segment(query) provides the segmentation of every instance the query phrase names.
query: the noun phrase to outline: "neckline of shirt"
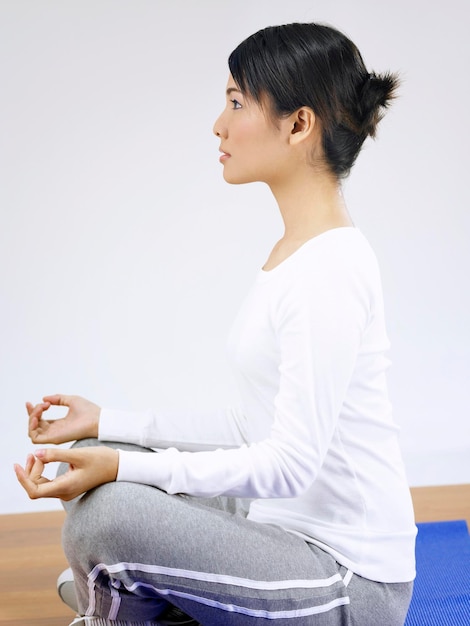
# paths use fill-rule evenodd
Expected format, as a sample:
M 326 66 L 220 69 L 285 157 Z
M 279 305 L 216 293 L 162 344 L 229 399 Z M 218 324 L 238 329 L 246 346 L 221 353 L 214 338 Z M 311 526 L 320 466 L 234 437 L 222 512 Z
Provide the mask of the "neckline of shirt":
M 258 273 L 258 280 L 267 280 L 271 277 L 276 275 L 291 265 L 307 251 L 314 246 L 320 245 L 325 239 L 351 233 L 355 234 L 359 234 L 362 232 L 356 226 L 342 226 L 335 228 L 329 229 L 307 240 L 285 259 L 280 263 L 270 270 L 265 270 L 261 267 Z

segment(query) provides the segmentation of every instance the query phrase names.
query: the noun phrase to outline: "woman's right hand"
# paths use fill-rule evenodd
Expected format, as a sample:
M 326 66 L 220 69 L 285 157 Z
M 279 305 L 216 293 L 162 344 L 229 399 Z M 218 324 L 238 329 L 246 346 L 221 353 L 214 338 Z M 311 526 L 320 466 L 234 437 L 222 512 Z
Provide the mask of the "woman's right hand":
M 101 408 L 97 405 L 79 396 L 57 395 L 44 396 L 43 402 L 34 406 L 28 402 L 26 404 L 29 420 L 28 434 L 34 444 L 42 444 L 46 443 L 59 444 L 86 438 L 97 438 L 100 412 Z M 70 408 L 63 418 L 48 420 L 43 418 L 44 412 L 48 410 L 52 406 L 62 406 Z

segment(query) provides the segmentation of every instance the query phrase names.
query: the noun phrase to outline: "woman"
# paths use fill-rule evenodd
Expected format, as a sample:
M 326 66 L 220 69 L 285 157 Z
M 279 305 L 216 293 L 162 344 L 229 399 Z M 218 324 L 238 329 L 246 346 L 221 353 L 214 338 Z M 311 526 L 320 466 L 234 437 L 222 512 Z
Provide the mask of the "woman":
M 369 74 L 355 45 L 335 28 L 316 24 L 291 24 L 260 30 L 240 44 L 230 56 L 225 109 L 215 123 L 225 180 L 231 183 L 266 182 L 277 201 L 285 227 L 243 305 L 229 337 L 229 352 L 237 374 L 243 408 L 203 414 L 129 413 L 104 409 L 79 397 L 49 396 L 35 407 L 28 403 L 29 433 L 34 444 L 81 440 L 70 450 L 47 448 L 28 458 L 25 469 L 16 466 L 17 477 L 31 498 L 56 496 L 70 502 L 64 530 L 64 548 L 73 571 L 80 615 L 74 624 L 147 624 L 190 623 L 230 625 L 403 625 L 412 592 L 415 528 L 411 502 L 386 388 L 387 344 L 379 271 L 372 250 L 349 216 L 341 192 L 340 179 L 348 174 L 366 138 L 375 134 L 376 126 L 397 85 L 396 76 Z M 51 482 L 41 476 L 45 463 L 63 461 L 62 473 Z M 43 415 L 52 404 L 70 407 L 64 419 L 48 422 Z

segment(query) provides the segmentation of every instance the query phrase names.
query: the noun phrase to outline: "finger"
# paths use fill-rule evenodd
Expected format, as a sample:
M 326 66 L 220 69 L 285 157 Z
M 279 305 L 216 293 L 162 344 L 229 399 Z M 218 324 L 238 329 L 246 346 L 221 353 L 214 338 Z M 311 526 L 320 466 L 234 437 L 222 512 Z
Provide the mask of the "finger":
M 33 467 L 35 460 L 33 454 L 29 454 L 27 457 L 24 470 L 27 475 L 29 476 Z
M 39 421 L 37 417 L 33 416 L 31 417 L 30 415 L 29 426 L 29 433 L 31 436 L 32 431 L 38 430 L 37 429 L 39 425 Z
M 38 432 L 40 423 L 40 419 L 36 415 L 32 415 L 29 419 L 28 428 L 28 434 L 31 439 L 32 439 L 33 443 L 40 443 L 38 440 Z
M 45 403 L 41 403 L 34 406 L 30 403 L 27 403 L 27 408 L 29 417 L 28 428 L 28 434 L 34 443 L 41 443 L 41 441 L 38 437 L 40 433 L 37 431 L 41 431 L 41 424 L 45 425 L 46 421 L 43 418 L 43 413 L 50 408 L 51 404 L 47 402 Z
M 33 462 L 29 474 L 28 478 L 37 484 L 44 481 L 42 474 L 44 470 L 44 463 L 36 456 L 32 455 L 33 457 Z
M 66 395 L 60 394 L 52 394 L 54 395 L 43 396 L 43 401 L 55 406 L 65 406 L 69 407 L 72 400 L 73 396 Z
M 39 459 L 32 454 L 29 454 L 27 458 L 24 470 L 24 474 L 26 478 L 36 484 L 41 484 L 49 481 L 47 478 L 43 477 L 44 463 Z
M 29 454 L 27 457 L 24 470 L 24 473 L 26 477 L 36 483 L 42 478 L 42 474 L 44 470 L 44 463 L 39 459 L 32 454 Z
M 45 464 L 53 462 L 60 462 L 67 463 L 72 466 L 79 462 L 87 453 L 82 449 L 73 449 L 51 448 L 43 448 L 35 451 L 35 455 L 39 461 Z
M 27 482 L 27 478 L 26 475 L 25 470 L 22 466 L 18 464 L 14 464 L 14 470 L 18 480 L 22 485 L 26 489 L 25 483 Z
M 43 497 L 43 491 L 46 484 L 52 482 L 45 478 L 41 477 L 38 481 L 38 483 L 36 483 L 30 479 L 23 468 L 19 465 L 15 463 L 14 470 L 18 480 L 27 493 L 30 498 L 33 499 Z M 46 491 L 47 494 L 47 488 Z
M 30 498 L 35 499 L 37 491 L 37 487 L 29 478 L 26 471 L 18 464 L 14 464 L 14 470 L 16 474 L 18 480 L 27 493 Z
M 46 411 L 50 408 L 51 404 L 50 402 L 43 402 L 33 406 L 31 403 L 27 403 L 26 405 L 29 417 L 36 417 L 40 419 L 44 411 Z

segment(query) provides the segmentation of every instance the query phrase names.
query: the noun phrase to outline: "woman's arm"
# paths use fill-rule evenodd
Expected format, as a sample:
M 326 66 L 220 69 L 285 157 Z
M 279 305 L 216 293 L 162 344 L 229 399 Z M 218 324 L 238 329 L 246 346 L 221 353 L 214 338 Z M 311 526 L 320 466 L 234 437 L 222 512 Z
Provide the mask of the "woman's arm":
M 134 443 L 144 447 L 163 448 L 175 447 L 181 450 L 194 451 L 237 447 L 247 441 L 245 416 L 241 411 L 233 408 L 206 410 L 178 410 L 174 409 L 139 412 L 107 409 L 102 409 L 96 404 L 78 396 L 56 394 L 43 397 L 43 402 L 33 406 L 29 401 L 26 405 L 29 417 L 28 433 L 33 443 L 38 444 L 52 443 L 59 444 L 86 438 L 98 438 L 103 441 Z M 51 406 L 59 406 L 68 407 L 68 412 L 63 418 L 47 420 L 45 414 Z
M 145 447 L 162 449 L 175 448 L 181 451 L 208 451 L 220 448 L 224 449 L 238 447 L 247 442 L 246 419 L 243 412 L 234 408 L 201 410 L 179 409 L 164 409 L 135 412 L 107 409 L 101 409 L 99 424 L 99 440 L 132 443 Z

